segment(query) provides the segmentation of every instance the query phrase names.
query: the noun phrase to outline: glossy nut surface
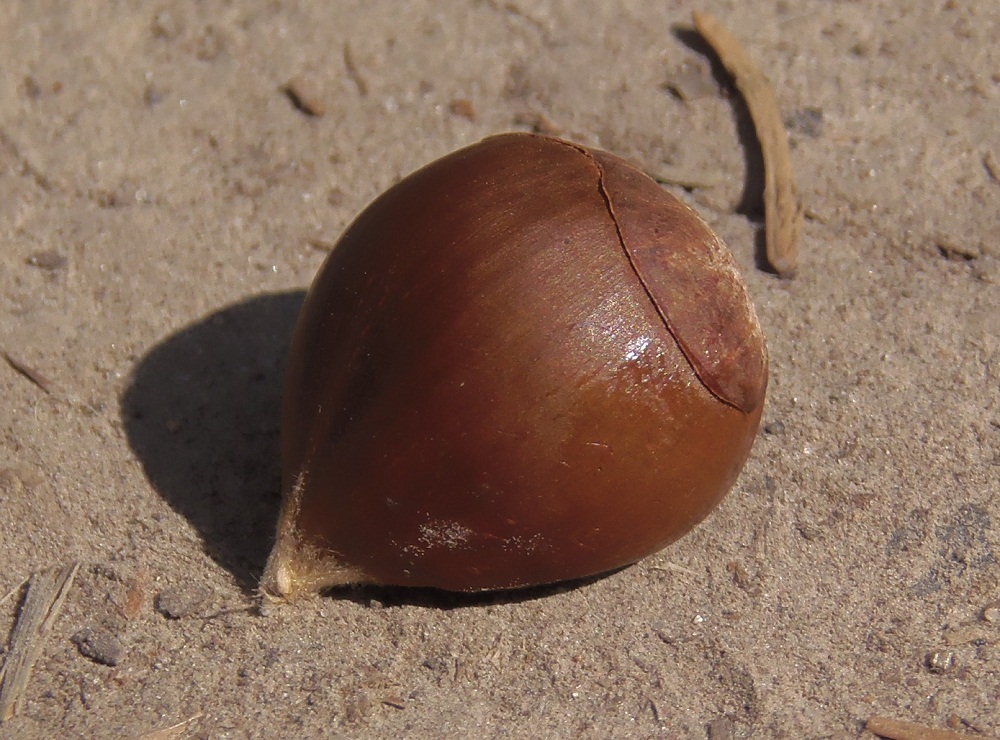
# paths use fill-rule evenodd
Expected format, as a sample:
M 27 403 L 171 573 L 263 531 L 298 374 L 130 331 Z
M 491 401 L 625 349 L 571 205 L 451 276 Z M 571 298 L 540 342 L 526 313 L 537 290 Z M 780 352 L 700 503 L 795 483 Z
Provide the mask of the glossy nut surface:
M 381 583 L 468 591 L 520 587 L 597 574 L 635 561 L 666 546 L 703 519 L 734 483 L 749 453 L 760 419 L 768 374 L 764 339 L 741 278 L 727 249 L 694 212 L 636 169 L 613 155 L 542 136 L 511 134 L 493 137 L 435 161 L 389 189 L 360 214 L 328 257 L 308 292 L 292 343 L 282 417 L 283 506 L 277 541 L 261 584 L 267 593 L 284 596 L 344 583 Z

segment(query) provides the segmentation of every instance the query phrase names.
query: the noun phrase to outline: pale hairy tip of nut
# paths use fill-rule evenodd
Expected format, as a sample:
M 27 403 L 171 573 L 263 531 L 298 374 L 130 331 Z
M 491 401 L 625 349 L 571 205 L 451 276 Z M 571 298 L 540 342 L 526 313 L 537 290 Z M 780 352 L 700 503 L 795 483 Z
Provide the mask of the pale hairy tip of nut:
M 268 602 L 280 602 L 315 594 L 334 586 L 369 583 L 374 581 L 358 568 L 342 563 L 334 554 L 320 550 L 303 540 L 296 524 L 306 486 L 305 474 L 300 474 L 283 503 L 279 518 L 276 542 L 269 556 L 258 590 L 259 597 Z

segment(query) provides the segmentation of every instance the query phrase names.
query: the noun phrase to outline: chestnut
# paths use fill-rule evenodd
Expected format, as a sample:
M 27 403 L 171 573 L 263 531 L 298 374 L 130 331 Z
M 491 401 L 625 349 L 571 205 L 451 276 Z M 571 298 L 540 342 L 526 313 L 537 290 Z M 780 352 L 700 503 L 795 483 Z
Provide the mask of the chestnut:
M 381 584 L 472 591 L 515 588 L 595 575 L 633 562 L 675 541 L 705 517 L 732 486 L 747 458 L 760 420 L 768 375 L 763 334 L 732 256 L 699 216 L 637 169 L 616 156 L 543 135 L 497 135 L 437 160 L 391 187 L 357 217 L 327 258 L 306 296 L 292 341 L 282 411 L 283 502 L 277 537 L 261 583 L 263 593 L 283 597 L 342 584 Z

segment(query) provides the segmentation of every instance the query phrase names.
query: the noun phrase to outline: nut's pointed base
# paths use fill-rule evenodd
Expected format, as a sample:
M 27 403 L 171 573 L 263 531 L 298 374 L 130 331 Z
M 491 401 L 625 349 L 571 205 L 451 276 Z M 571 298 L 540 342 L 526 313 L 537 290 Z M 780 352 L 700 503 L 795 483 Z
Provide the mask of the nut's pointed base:
M 304 488 L 304 476 L 300 476 L 283 503 L 279 518 L 276 542 L 270 554 L 259 585 L 259 593 L 266 600 L 281 601 L 315 594 L 334 586 L 373 583 L 372 579 L 357 568 L 341 562 L 335 555 L 321 550 L 303 541 L 296 525 L 296 521 Z

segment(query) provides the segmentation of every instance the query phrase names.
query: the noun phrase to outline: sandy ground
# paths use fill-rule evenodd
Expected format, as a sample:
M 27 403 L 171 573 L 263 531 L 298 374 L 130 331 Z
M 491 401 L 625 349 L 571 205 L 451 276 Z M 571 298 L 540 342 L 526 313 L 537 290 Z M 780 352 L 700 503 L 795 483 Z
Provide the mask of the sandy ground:
M 192 0 L 173 3 L 118 3 L 95 15 L 95 3 L 0 3 L 0 348 L 45 377 L 48 392 L 0 362 L 0 597 L 35 571 L 79 561 L 80 571 L 39 658 L 20 713 L 0 729 L 2 737 L 132 737 L 194 718 L 179 731 L 189 737 L 484 737 L 855 738 L 874 713 L 970 733 L 1000 733 L 1000 567 L 1000 6 L 995 2 L 705 1 L 767 69 L 790 127 L 796 172 L 806 211 L 799 276 L 787 282 L 761 269 L 757 156 L 743 109 L 689 32 L 691 5 L 677 1 L 392 3 Z M 590 583 L 502 598 L 470 599 L 386 590 L 353 590 L 259 613 L 251 597 L 269 547 L 278 504 L 277 408 L 289 334 L 304 291 L 332 242 L 359 209 L 390 183 L 439 155 L 498 131 L 539 127 L 711 187 L 671 190 L 697 207 L 734 249 L 768 336 L 772 374 L 764 425 L 738 486 L 694 534 L 635 566 Z M 21 591 L 0 605 L 0 644 L 15 621 Z M 291 82 L 319 116 L 305 115 L 282 89 Z

